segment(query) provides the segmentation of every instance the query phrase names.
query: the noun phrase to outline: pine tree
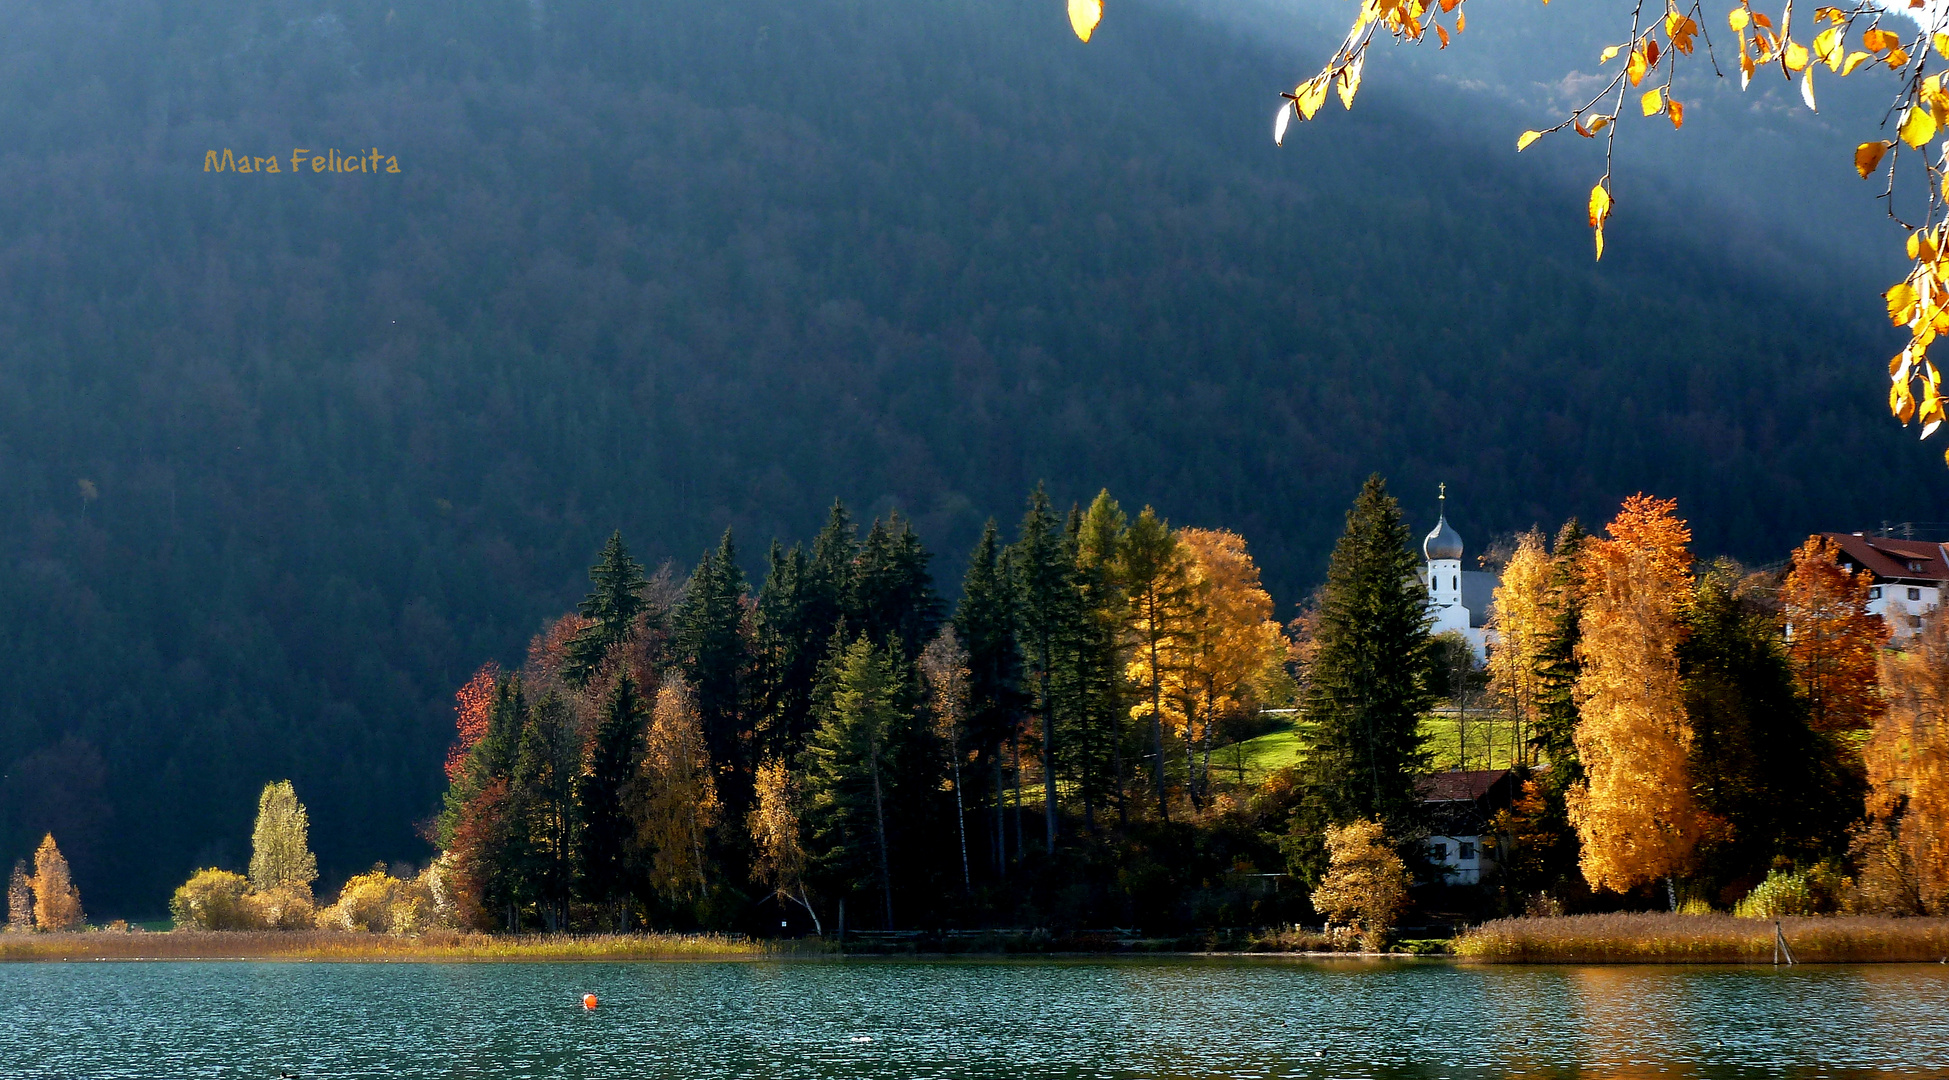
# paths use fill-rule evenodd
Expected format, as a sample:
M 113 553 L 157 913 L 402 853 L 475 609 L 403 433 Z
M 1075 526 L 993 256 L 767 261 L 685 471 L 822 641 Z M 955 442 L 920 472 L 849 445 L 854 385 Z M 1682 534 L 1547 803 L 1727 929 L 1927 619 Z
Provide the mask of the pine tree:
M 636 619 L 647 607 L 643 569 L 629 554 L 618 530 L 608 540 L 589 573 L 593 588 L 578 607 L 578 614 L 591 621 L 569 642 L 563 676 L 574 686 L 585 686 L 607 658 L 613 647 L 629 639 L 634 632 Z
M 1057 664 L 1078 632 L 1081 613 L 1073 578 L 1077 558 L 1052 509 L 1043 485 L 1037 484 L 1021 525 L 1021 536 L 1012 550 L 1021 649 L 1034 691 L 1031 707 L 1041 724 L 1045 804 L 1045 851 L 1054 851 L 1058 827 L 1056 755 L 1056 718 L 1060 707 L 1054 695 Z
M 990 519 L 970 559 L 954 621 L 956 631 L 970 657 L 968 736 L 973 747 L 991 768 L 993 783 L 991 852 L 995 871 L 1001 873 L 1006 863 L 1006 844 L 1004 827 L 1002 749 L 1016 726 L 1022 705 L 1020 656 L 1016 636 L 1015 602 L 1002 559 L 1002 547 L 994 520 Z
M 1305 772 L 1327 825 L 1366 819 L 1378 820 L 1391 835 L 1401 835 L 1418 815 L 1414 779 L 1429 767 L 1420 730 L 1421 715 L 1434 704 L 1430 684 L 1431 652 L 1426 592 L 1417 584 L 1408 528 L 1380 476 L 1369 477 L 1348 513 L 1346 528 L 1332 553 L 1319 616 L 1316 654 L 1302 711 L 1307 741 Z
M 35 853 L 35 871 L 29 883 L 34 899 L 34 918 L 36 929 L 45 932 L 67 931 L 79 927 L 83 918 L 80 894 L 73 885 L 69 866 L 51 834 L 46 835 Z
M 885 929 L 893 929 L 891 862 L 886 800 L 894 765 L 893 746 L 898 742 L 897 673 L 889 657 L 862 635 L 829 665 L 830 703 L 805 755 L 808 808 L 813 819 L 822 865 L 849 890 L 875 880 L 881 893 Z
M 629 891 L 632 844 L 635 829 L 624 799 L 642 752 L 645 704 L 633 678 L 626 672 L 617 681 L 603 705 L 590 744 L 587 768 L 576 777 L 575 805 L 579 820 L 577 863 L 579 874 L 578 891 L 584 900 L 608 910 L 616 929 L 623 929 L 623 902 Z
M 675 643 L 680 668 L 693 696 L 703 729 L 707 750 L 722 779 L 718 793 L 733 821 L 741 821 L 749 811 L 753 760 L 749 760 L 754 725 L 750 721 L 746 695 L 754 653 L 746 607 L 748 589 L 731 533 L 727 530 L 717 550 L 706 552 L 692 576 L 675 613 Z
M 267 783 L 261 794 L 252 838 L 253 852 L 249 867 L 251 887 L 262 894 L 281 889 L 300 891 L 309 897 L 312 882 L 318 877 L 316 859 L 308 847 L 308 813 L 296 797 L 290 780 Z
M 7 897 L 7 931 L 13 933 L 31 932 L 34 928 L 33 895 L 25 860 L 16 860 L 12 871 Z
M 1132 716 L 1148 719 L 1153 755 L 1153 781 L 1160 819 L 1168 820 L 1164 731 L 1169 689 L 1179 651 L 1187 645 L 1195 615 L 1191 558 L 1169 526 L 1147 505 L 1125 535 L 1115 567 L 1118 578 L 1123 582 L 1129 602 L 1127 636 L 1130 646 L 1127 674 L 1137 700 Z

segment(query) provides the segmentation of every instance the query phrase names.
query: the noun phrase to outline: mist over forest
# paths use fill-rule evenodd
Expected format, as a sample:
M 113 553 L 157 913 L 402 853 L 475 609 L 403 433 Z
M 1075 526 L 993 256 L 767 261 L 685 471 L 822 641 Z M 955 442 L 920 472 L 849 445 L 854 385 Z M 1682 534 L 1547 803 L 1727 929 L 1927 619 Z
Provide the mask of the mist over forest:
M 436 810 L 456 688 L 486 659 L 517 665 L 531 634 L 583 594 L 590 557 L 616 528 L 645 561 L 687 568 L 729 528 L 757 573 L 769 539 L 808 539 L 838 497 L 863 521 L 895 508 L 913 520 L 949 600 L 985 519 L 1012 525 L 1039 479 L 1063 507 L 1107 487 L 1128 507 L 1244 534 L 1284 617 L 1315 584 L 1361 479 L 1383 472 L 1421 530 L 1432 524 L 1436 482 L 1449 484 L 1451 520 L 1470 543 L 1575 515 L 1600 523 L 1632 491 L 1678 497 L 1703 552 L 1776 561 L 1809 532 L 1925 517 L 1944 481 L 1940 454 L 1886 420 L 1879 360 L 1900 346 L 1878 311 L 1879 273 L 1873 205 L 1825 142 L 1755 160 L 1807 168 L 1784 206 L 1692 183 L 1654 160 L 1622 189 L 1605 260 L 1593 265 L 1581 205 L 1593 159 L 1578 146 L 1509 153 L 1530 102 L 1423 76 L 1442 58 L 1419 56 L 1377 79 L 1358 106 L 1270 142 L 1275 99 L 1326 51 L 1177 4 L 1122 0 L 1096 43 L 1080 48 L 1048 0 L 772 0 L 413 3 L 120 0 L 16 5 L 0 43 L 0 631 L 11 667 L 0 683 L 0 835 L 9 861 L 53 829 L 94 915 L 152 915 L 193 867 L 241 863 L 258 788 L 288 776 L 307 805 L 325 877 L 430 853 L 414 828 Z M 1776 135 L 1729 133 L 1755 89 L 1672 132 L 1633 131 L 1705 155 Z M 293 171 L 299 149 L 397 155 L 400 174 Z M 280 173 L 205 172 L 211 150 L 281 158 Z

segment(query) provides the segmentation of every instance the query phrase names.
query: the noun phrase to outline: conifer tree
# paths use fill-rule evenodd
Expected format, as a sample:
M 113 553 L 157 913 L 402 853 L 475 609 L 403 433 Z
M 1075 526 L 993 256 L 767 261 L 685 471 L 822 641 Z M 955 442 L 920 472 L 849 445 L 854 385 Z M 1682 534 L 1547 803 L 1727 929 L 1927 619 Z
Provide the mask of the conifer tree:
M 629 891 L 632 840 L 635 830 L 624 797 L 642 753 L 645 704 L 633 678 L 626 671 L 615 683 L 600 712 L 590 744 L 587 767 L 576 778 L 575 807 L 580 819 L 577 858 L 580 896 L 588 902 L 607 909 L 616 928 L 623 929 L 623 902 Z
M 516 872 L 516 895 L 520 900 L 534 904 L 548 931 L 565 929 L 568 901 L 574 888 L 577 814 L 574 804 L 575 782 L 581 763 L 581 748 L 572 714 L 566 702 L 551 691 L 531 709 L 523 728 L 509 792 L 513 839 L 511 855 Z
M 1345 530 L 1332 553 L 1319 616 L 1315 655 L 1302 711 L 1307 740 L 1305 773 L 1328 825 L 1364 819 L 1378 820 L 1391 835 L 1398 835 L 1417 818 L 1415 778 L 1429 767 L 1419 728 L 1421 716 L 1433 703 L 1430 681 L 1431 650 L 1426 595 L 1414 576 L 1417 566 L 1407 526 L 1380 476 L 1369 477 L 1347 515 Z
M 1081 613 L 1073 580 L 1077 557 L 1051 507 L 1044 486 L 1037 484 L 1021 526 L 1021 536 L 1012 551 L 1021 649 L 1034 691 L 1031 706 L 1041 725 L 1045 805 L 1045 850 L 1054 852 L 1058 825 L 1056 754 L 1056 718 L 1060 707 L 1054 696 L 1057 666 L 1077 631 Z
M 884 525 L 876 518 L 858 555 L 850 613 L 853 624 L 878 644 L 897 643 L 904 655 L 915 656 L 923 648 L 939 620 L 939 604 L 927 568 L 929 558 L 912 527 L 895 512 Z
M 25 860 L 16 860 L 12 871 L 7 896 L 7 931 L 14 933 L 31 932 L 34 928 L 33 895 Z
M 895 763 L 893 749 L 898 741 L 897 675 L 890 657 L 863 635 L 829 664 L 830 702 L 805 756 L 808 808 L 814 821 L 822 865 L 849 890 L 873 880 L 880 889 L 885 929 L 893 929 L 891 861 L 886 800 Z
M 750 806 L 752 763 L 747 760 L 752 727 L 748 714 L 746 694 L 753 653 L 746 607 L 748 583 L 736 560 L 736 547 L 728 529 L 716 550 L 706 552 L 685 589 L 674 618 L 674 636 L 679 666 L 694 698 L 709 755 L 722 779 L 718 793 L 733 821 L 742 821 Z
M 79 927 L 83 917 L 80 894 L 73 884 L 69 866 L 51 834 L 46 835 L 35 853 L 35 871 L 29 883 L 34 899 L 34 918 L 36 929 L 45 932 L 67 931 Z
M 1061 732 L 1065 754 L 1058 759 L 1059 769 L 1081 797 L 1087 830 L 1095 834 L 1097 809 L 1114 798 L 1121 823 L 1128 820 L 1123 794 L 1125 729 L 1129 706 L 1125 683 L 1123 629 L 1127 622 L 1127 601 L 1116 569 L 1129 522 L 1107 490 L 1099 493 L 1085 512 L 1072 512 L 1067 541 L 1076 558 L 1074 573 L 1078 619 L 1067 653 L 1068 674 L 1063 695 L 1070 703 L 1068 732 Z
M 1559 796 L 1582 777 L 1574 737 L 1578 717 L 1575 686 L 1580 667 L 1578 651 L 1584 602 L 1582 567 L 1587 535 L 1574 517 L 1559 529 L 1551 550 L 1552 568 L 1549 597 L 1552 624 L 1548 636 L 1537 648 L 1536 711 L 1534 742 L 1537 755 L 1550 764 L 1549 781 Z
M 647 607 L 643 569 L 629 554 L 618 530 L 609 538 L 589 574 L 593 588 L 578 607 L 578 614 L 591 621 L 569 641 L 563 675 L 574 686 L 584 686 L 601 666 L 613 647 L 629 639 L 635 631 L 634 621 Z
M 1002 547 L 994 520 L 990 519 L 970 559 L 963 585 L 963 595 L 954 618 L 955 629 L 970 657 L 968 734 L 973 747 L 990 764 L 993 782 L 991 854 L 995 871 L 1001 873 L 1006 863 L 1003 799 L 1002 747 L 1015 727 L 1021 709 L 1020 658 L 1016 635 L 1015 601 L 1002 560 Z
M 249 877 L 252 888 L 262 894 L 283 888 L 309 895 L 312 882 L 318 877 L 316 859 L 308 847 L 308 814 L 297 798 L 289 780 L 266 783 L 261 795 L 252 837 L 253 851 L 249 867 Z
M 1177 655 L 1190 637 L 1195 610 L 1190 556 L 1168 525 L 1147 505 L 1124 536 L 1115 569 L 1127 592 L 1129 622 L 1126 632 L 1130 647 L 1127 673 L 1136 701 L 1131 715 L 1148 721 L 1153 759 L 1153 783 L 1160 818 L 1168 820 L 1164 741 L 1166 698 Z

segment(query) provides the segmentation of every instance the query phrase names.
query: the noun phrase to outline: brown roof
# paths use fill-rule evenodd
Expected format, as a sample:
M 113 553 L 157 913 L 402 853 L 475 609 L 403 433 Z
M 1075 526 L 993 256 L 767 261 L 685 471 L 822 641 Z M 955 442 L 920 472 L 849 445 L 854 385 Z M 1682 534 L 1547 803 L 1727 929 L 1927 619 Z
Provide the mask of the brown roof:
M 1472 802 L 1483 798 L 1510 770 L 1445 771 L 1419 778 L 1416 782 L 1417 793 L 1424 802 Z
M 1892 580 L 1938 581 L 1949 579 L 1949 559 L 1942 545 L 1934 542 L 1907 540 L 1856 534 L 1826 533 L 1822 535 L 1837 541 L 1844 554 L 1844 561 L 1851 562 L 1871 572 L 1877 579 Z

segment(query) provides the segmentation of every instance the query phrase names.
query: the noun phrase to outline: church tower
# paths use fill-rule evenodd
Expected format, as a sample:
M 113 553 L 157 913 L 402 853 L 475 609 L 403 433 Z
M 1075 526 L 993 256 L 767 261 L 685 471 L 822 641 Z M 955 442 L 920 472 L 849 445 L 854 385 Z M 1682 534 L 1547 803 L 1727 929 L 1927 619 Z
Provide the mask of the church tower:
M 1430 605 L 1434 619 L 1430 633 L 1439 634 L 1449 630 L 1457 630 L 1468 636 L 1470 629 L 1470 612 L 1462 603 L 1461 585 L 1463 548 L 1463 540 L 1445 520 L 1445 483 L 1439 487 L 1440 514 L 1437 526 L 1427 534 L 1423 545 Z

